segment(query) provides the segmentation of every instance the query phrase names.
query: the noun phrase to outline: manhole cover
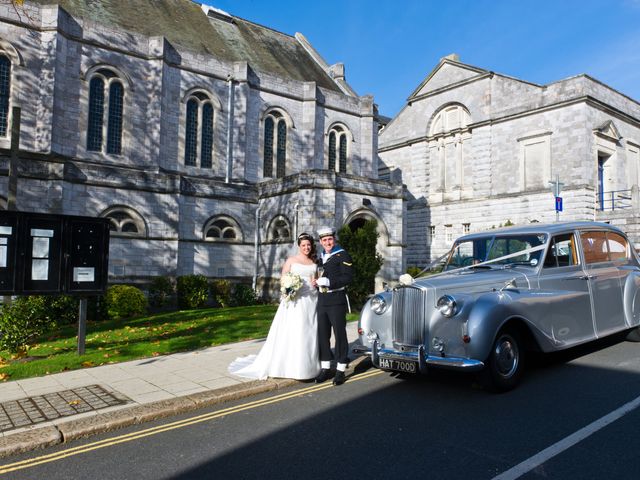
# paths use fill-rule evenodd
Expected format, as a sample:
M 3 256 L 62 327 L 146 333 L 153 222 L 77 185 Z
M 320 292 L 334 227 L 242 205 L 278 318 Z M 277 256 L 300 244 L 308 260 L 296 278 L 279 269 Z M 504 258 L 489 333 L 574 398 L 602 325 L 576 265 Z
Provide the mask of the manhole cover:
M 120 396 L 118 397 L 107 391 L 99 385 L 88 386 L 0 403 L 0 432 L 22 427 L 90 411 L 97 410 L 126 403 L 126 399 Z

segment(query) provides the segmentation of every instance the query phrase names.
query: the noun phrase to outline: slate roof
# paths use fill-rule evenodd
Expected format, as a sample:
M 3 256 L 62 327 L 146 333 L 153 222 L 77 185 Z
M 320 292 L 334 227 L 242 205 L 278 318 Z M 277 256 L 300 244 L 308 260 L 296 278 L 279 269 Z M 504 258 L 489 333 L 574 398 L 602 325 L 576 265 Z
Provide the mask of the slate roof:
M 163 36 L 175 46 L 199 53 L 206 53 L 225 61 L 246 61 L 255 70 L 299 81 L 315 81 L 318 86 L 331 90 L 341 92 L 339 87 L 328 74 L 311 56 L 294 37 L 231 15 L 233 22 L 208 16 L 202 11 L 200 4 L 189 0 L 30 0 L 34 3 L 44 4 L 58 4 L 75 18 L 88 20 L 111 27 L 120 28 L 148 36 Z

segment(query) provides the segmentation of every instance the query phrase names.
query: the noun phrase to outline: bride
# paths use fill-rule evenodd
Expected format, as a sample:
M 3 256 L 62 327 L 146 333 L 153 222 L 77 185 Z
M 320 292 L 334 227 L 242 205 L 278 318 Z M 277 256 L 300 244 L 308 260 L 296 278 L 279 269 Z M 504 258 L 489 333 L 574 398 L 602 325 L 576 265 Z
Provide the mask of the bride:
M 302 233 L 297 237 L 298 253 L 288 258 L 283 266 L 282 275 L 289 272 L 299 275 L 304 284 L 298 291 L 292 301 L 281 300 L 268 334 L 266 341 L 258 355 L 251 355 L 237 359 L 228 366 L 229 373 L 246 378 L 264 379 L 268 377 L 289 378 L 302 380 L 315 378 L 320 370 L 320 365 L 317 338 L 317 317 L 316 313 L 317 291 L 310 284 L 316 272 L 316 263 L 315 244 L 312 236 L 306 233 Z

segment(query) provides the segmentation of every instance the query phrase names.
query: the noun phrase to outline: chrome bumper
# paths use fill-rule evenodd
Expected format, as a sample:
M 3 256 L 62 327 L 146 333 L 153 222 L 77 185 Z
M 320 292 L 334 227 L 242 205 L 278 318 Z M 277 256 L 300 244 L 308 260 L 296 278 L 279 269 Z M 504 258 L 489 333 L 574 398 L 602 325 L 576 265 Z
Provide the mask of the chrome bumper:
M 373 365 L 379 369 L 380 363 L 379 358 L 384 358 L 405 361 L 417 361 L 420 373 L 426 373 L 429 366 L 432 366 L 456 370 L 471 371 L 478 371 L 485 367 L 482 361 L 466 358 L 443 356 L 431 356 L 426 353 L 424 345 L 420 345 L 417 351 L 405 352 L 389 349 L 379 349 L 377 341 L 375 340 L 371 349 L 362 345 L 354 347 L 353 352 L 360 353 L 371 356 Z

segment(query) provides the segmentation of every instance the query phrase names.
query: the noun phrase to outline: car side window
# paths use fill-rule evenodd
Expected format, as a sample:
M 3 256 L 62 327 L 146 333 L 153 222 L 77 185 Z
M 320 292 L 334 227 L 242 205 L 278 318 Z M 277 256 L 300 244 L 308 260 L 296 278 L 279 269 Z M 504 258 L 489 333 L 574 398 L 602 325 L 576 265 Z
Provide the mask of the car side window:
M 610 261 L 606 232 L 602 231 L 597 232 L 593 232 L 581 232 L 581 241 L 586 265 L 587 264 L 591 264 Z
M 609 252 L 610 260 L 614 261 L 617 260 L 623 260 L 627 258 L 627 242 L 625 238 L 621 235 L 613 232 L 607 232 L 607 239 L 609 248 Z
M 550 243 L 544 263 L 544 268 L 552 268 L 576 265 L 578 263 L 575 240 L 573 234 L 564 234 L 553 237 Z

